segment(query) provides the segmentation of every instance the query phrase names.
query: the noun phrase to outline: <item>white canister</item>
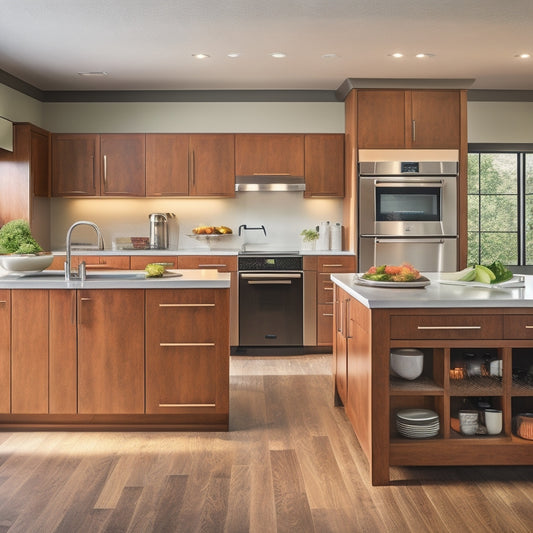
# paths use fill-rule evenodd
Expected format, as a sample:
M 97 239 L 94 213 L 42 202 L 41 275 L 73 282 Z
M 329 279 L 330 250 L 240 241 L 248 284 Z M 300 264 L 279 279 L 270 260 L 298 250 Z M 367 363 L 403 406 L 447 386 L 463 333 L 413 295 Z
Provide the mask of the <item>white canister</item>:
M 342 251 L 342 226 L 339 222 L 335 224 L 330 227 L 330 249 L 333 251 Z
M 317 250 L 323 250 L 325 251 L 330 249 L 330 225 L 329 221 L 327 222 L 321 222 L 319 226 L 319 235 L 316 247 Z

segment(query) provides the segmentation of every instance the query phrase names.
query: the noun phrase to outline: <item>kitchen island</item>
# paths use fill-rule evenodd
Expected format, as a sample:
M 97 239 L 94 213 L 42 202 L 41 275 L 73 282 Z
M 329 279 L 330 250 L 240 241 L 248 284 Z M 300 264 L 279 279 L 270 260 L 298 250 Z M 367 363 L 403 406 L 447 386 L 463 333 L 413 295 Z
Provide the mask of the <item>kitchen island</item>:
M 335 401 L 343 405 L 359 442 L 369 462 L 372 484 L 380 485 L 390 484 L 390 466 L 484 465 L 533 465 L 533 441 L 517 436 L 514 424 L 517 415 L 533 411 L 533 353 L 533 276 L 524 276 L 524 287 L 498 288 L 443 284 L 437 274 L 426 274 L 431 284 L 421 288 L 391 288 L 358 285 L 354 273 L 331 275 L 335 288 L 334 343 Z M 503 413 L 503 430 L 498 435 L 477 434 L 468 437 L 459 431 L 458 411 L 465 408 L 476 409 L 480 400 Z M 438 436 L 431 438 L 403 438 L 397 430 L 396 413 L 404 409 L 430 409 L 438 414 L 440 424 Z M 424 368 L 421 376 L 413 381 L 391 376 L 389 360 L 391 350 L 397 348 L 416 348 L 424 353 Z M 484 371 L 475 376 L 465 374 L 464 361 L 467 354 L 484 361 L 501 361 L 501 377 Z
M 46 271 L 36 275 L 20 277 L 12 274 L 0 276 L 0 429 L 23 428 L 227 430 L 229 418 L 229 302 L 230 274 L 209 270 L 170 270 L 161 278 L 146 278 L 143 271 L 115 271 L 87 273 L 87 280 L 66 281 L 62 271 Z

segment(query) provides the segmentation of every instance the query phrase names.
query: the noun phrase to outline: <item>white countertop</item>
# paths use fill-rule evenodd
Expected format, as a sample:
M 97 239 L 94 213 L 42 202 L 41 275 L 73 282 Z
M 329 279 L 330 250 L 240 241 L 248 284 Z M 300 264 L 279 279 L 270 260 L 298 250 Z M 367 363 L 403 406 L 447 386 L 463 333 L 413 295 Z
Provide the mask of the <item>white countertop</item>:
M 523 275 L 525 287 L 519 288 L 493 286 L 479 287 L 475 285 L 452 285 L 439 282 L 440 277 L 438 273 L 421 273 L 431 281 L 430 285 L 422 288 L 402 288 L 372 287 L 354 284 L 355 274 L 353 273 L 331 275 L 332 281 L 368 308 L 463 308 L 510 307 L 533 307 L 533 275 Z
M 168 289 L 211 288 L 230 288 L 230 273 L 221 273 L 212 269 L 187 269 L 173 270 L 169 269 L 163 278 L 146 278 L 143 270 L 115 270 L 95 273 L 89 272 L 85 281 L 76 280 L 66 281 L 62 270 L 48 270 L 35 275 L 23 276 L 12 274 L 0 274 L 0 289 L 137 289 Z
M 72 250 L 72 255 L 97 256 L 136 256 L 134 255 L 144 256 L 148 255 L 163 256 L 209 255 L 220 256 L 226 255 L 231 256 L 235 256 L 239 254 L 239 249 L 222 249 L 192 248 L 190 249 L 147 249 L 143 250 L 135 249 L 100 250 L 94 249 L 76 249 Z M 350 251 L 305 250 L 296 251 L 301 255 L 355 255 L 355 253 Z M 56 250 L 51 253 L 60 256 L 66 254 L 65 250 Z M 275 255 L 274 251 L 271 255 Z

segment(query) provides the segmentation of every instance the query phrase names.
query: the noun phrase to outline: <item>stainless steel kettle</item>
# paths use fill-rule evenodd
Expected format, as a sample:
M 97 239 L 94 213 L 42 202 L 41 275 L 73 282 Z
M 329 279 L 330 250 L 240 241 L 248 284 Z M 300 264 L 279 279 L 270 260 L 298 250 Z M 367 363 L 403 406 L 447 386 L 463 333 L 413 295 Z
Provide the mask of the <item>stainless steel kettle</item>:
M 149 215 L 150 227 L 150 248 L 155 249 L 167 249 L 169 245 L 168 219 L 174 215 L 170 213 L 153 213 Z

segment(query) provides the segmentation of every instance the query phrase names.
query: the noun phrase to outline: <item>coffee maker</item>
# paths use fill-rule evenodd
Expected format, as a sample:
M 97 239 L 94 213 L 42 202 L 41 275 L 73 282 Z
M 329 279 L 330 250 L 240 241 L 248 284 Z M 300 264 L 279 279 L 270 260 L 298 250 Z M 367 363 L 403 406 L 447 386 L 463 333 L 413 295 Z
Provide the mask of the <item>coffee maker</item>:
M 175 218 L 174 213 L 152 213 L 149 215 L 150 227 L 150 238 L 149 243 L 151 249 L 168 249 L 169 245 L 169 230 L 168 226 L 169 220 Z

